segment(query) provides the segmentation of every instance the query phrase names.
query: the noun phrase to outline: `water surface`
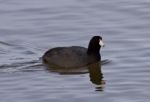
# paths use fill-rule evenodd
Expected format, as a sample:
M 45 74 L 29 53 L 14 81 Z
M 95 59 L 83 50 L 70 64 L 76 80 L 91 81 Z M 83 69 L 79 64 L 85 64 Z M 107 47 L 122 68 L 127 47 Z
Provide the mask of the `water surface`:
M 150 0 L 104 0 L 62 0 L 29 0 L 0 0 L 0 51 L 0 96 L 1 102 L 75 102 L 80 101 L 85 102 L 98 101 L 107 102 L 149 102 L 150 92 L 150 51 L 150 32 L 149 28 L 150 24 Z M 100 66 L 98 70 L 85 70 L 81 73 L 63 74 L 56 71 L 48 70 L 41 63 L 40 59 L 44 52 L 51 48 L 59 46 L 71 46 L 75 45 L 80 46 L 87 47 L 89 40 L 93 35 L 101 35 L 106 45 L 106 47 L 102 49 L 101 54 L 103 60 L 108 59 L 110 62 L 104 65 Z M 99 80 L 99 84 L 92 80 Z M 90 76 L 96 76 L 92 79 Z

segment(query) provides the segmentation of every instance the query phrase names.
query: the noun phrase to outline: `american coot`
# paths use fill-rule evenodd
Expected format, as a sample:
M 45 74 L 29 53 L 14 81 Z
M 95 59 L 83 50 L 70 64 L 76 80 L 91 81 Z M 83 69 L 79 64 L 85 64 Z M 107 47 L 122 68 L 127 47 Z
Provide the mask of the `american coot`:
M 102 41 L 102 37 L 100 36 L 95 36 L 93 37 L 92 37 L 89 43 L 88 48 L 81 47 L 79 46 L 63 47 L 59 47 L 53 48 L 49 50 L 44 54 L 42 58 L 44 63 L 49 65 L 52 66 L 66 68 L 72 68 L 83 67 L 90 64 L 95 63 L 101 60 L 100 52 L 99 52 L 101 47 L 105 45 L 104 44 Z

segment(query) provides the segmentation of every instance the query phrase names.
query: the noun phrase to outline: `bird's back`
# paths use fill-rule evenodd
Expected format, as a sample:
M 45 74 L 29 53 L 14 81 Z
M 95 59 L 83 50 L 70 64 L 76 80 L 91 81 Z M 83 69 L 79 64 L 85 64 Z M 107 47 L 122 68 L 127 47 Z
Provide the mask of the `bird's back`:
M 81 67 L 87 65 L 88 63 L 87 58 L 88 60 L 87 56 L 88 58 L 86 51 L 87 53 L 87 48 L 77 46 L 74 46 L 70 47 L 59 47 L 51 49 L 44 54 L 43 59 L 46 63 L 56 65 L 62 67 L 67 67 L 65 68 L 74 67 Z

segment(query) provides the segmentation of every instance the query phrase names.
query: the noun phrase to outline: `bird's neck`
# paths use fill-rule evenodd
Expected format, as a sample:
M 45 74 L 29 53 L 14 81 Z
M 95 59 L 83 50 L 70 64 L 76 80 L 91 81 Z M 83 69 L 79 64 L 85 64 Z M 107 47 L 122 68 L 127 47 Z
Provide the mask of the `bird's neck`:
M 92 54 L 97 55 L 101 53 L 99 53 L 100 51 L 100 47 L 96 47 L 98 48 L 88 48 L 87 53 L 89 55 L 94 55 Z
M 87 51 L 88 56 L 90 56 L 91 58 L 91 56 L 98 61 L 101 60 L 101 56 L 99 52 L 100 51 L 96 52 L 92 52 L 88 53 Z

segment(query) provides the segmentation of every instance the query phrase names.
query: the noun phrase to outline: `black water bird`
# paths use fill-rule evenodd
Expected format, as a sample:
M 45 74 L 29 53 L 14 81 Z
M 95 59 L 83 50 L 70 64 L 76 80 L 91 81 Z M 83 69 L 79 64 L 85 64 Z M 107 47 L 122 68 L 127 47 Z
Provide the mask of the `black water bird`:
M 71 68 L 83 67 L 97 62 L 101 60 L 100 49 L 100 48 L 104 46 L 104 44 L 102 40 L 102 37 L 100 36 L 95 36 L 93 37 L 92 37 L 89 43 L 88 48 L 81 47 L 79 46 L 63 47 L 59 47 L 53 48 L 47 51 L 42 57 L 44 63 L 50 65 L 54 67 Z

